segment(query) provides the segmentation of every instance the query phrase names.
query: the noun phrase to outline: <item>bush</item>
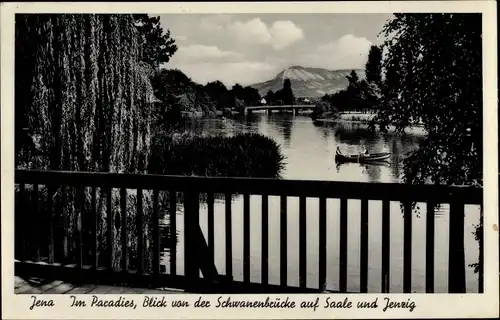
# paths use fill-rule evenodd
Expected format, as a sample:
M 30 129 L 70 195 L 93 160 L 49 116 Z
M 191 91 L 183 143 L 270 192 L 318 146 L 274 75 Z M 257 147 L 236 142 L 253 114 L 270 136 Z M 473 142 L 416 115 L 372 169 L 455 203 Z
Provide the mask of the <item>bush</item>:
M 321 118 L 334 118 L 338 117 L 338 112 L 329 102 L 325 101 L 320 101 L 315 104 L 315 107 L 311 115 L 312 119 L 315 120 Z
M 194 136 L 184 135 L 177 137 L 166 135 L 158 138 L 155 142 L 150 162 L 149 173 L 179 175 L 253 177 L 266 177 L 279 178 L 284 166 L 284 157 L 278 144 L 270 138 L 259 134 L 239 134 L 231 137 L 220 136 Z

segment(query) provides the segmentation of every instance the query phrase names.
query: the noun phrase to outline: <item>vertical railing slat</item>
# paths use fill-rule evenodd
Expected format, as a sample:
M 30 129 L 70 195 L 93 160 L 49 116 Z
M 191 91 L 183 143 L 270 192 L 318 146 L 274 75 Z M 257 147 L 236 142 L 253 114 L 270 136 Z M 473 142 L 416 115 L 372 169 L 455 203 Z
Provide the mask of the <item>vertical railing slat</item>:
M 106 201 L 107 223 L 107 244 L 108 266 L 109 268 L 113 268 L 114 256 L 114 244 L 113 223 L 112 200 L 112 188 L 109 188 L 106 193 Z
M 40 233 L 40 224 L 41 220 L 40 216 L 39 191 L 39 187 L 38 183 L 33 185 L 34 209 L 34 216 L 32 226 L 32 239 L 31 244 L 33 252 L 33 261 L 40 261 L 40 244 L 41 240 Z
M 250 283 L 250 198 L 249 194 L 244 194 L 243 197 L 243 279 L 245 283 Z
M 390 201 L 384 200 L 382 203 L 382 279 L 381 288 L 382 293 L 389 293 L 390 283 Z
M 480 209 L 480 221 L 479 223 L 480 229 L 481 227 L 483 231 L 481 232 L 480 233 L 478 241 L 479 243 L 479 257 L 478 262 L 479 266 L 478 275 L 478 293 L 484 293 L 484 226 L 483 210 L 483 206 L 481 204 Z
M 280 198 L 280 286 L 287 286 L 287 197 L 283 195 Z
M 170 225 L 170 240 L 169 244 L 170 256 L 170 274 L 175 275 L 177 274 L 176 268 L 177 264 L 177 192 L 174 190 L 170 190 L 169 194 L 170 198 L 170 213 L 169 217 Z
M 85 187 L 82 185 L 78 187 L 78 199 L 79 207 L 77 211 L 77 220 L 76 243 L 76 264 L 79 268 L 83 266 L 83 239 L 82 235 L 83 225 L 83 218 L 85 199 Z
M 326 226 L 327 222 L 326 213 L 326 197 L 320 197 L 319 200 L 319 290 L 326 290 L 326 270 L 327 266 L 326 251 L 326 230 L 327 230 Z
M 412 257 L 412 204 L 410 201 L 406 201 L 403 206 L 404 208 L 404 236 L 403 243 L 404 247 L 403 258 L 403 293 L 411 293 L 411 279 Z
M 232 277 L 232 203 L 231 194 L 225 194 L 225 239 L 226 273 L 227 277 Z
M 91 218 L 92 216 L 91 225 L 91 234 L 92 256 L 92 261 L 91 263 L 94 269 L 98 267 L 98 236 L 99 218 L 97 214 L 97 209 L 96 188 L 95 186 L 91 188 Z
M 143 189 L 139 188 L 137 191 L 137 198 L 136 223 L 137 235 L 138 239 L 137 244 L 137 250 L 138 254 L 137 259 L 137 268 L 139 274 L 143 274 L 145 270 L 144 260 L 145 256 L 144 239 L 144 222 L 143 215 L 144 217 L 143 204 Z
M 435 230 L 435 204 L 432 202 L 427 202 L 426 225 L 426 286 L 426 293 L 434 293 L 434 262 Z
M 209 253 L 212 258 L 215 257 L 214 244 L 215 220 L 214 217 L 214 195 L 212 192 L 208 192 L 207 195 L 207 210 L 208 220 L 208 243 Z
M 48 191 L 47 201 L 48 217 L 49 231 L 48 229 L 49 242 L 48 263 L 54 263 L 54 251 L 55 247 L 54 230 L 54 220 L 53 201 L 52 197 L 54 193 L 54 187 L 50 185 L 46 187 Z
M 160 275 L 160 244 L 159 221 L 159 189 L 154 189 L 153 192 L 153 202 L 152 225 L 152 238 L 153 250 L 152 267 L 152 271 L 154 275 Z
M 268 195 L 262 195 L 262 204 L 261 202 L 262 210 L 262 256 L 261 261 L 262 267 L 261 265 L 262 284 L 268 284 L 268 254 L 269 246 L 268 242 L 269 234 L 268 235 L 269 229 L 268 204 Z
M 62 227 L 63 239 L 62 245 L 63 253 L 63 259 L 64 263 L 68 263 L 69 259 L 69 221 L 68 212 L 66 208 L 67 203 L 68 199 L 66 194 L 69 193 L 67 187 L 63 185 L 62 184 L 61 189 L 62 193 L 61 193 L 63 201 L 62 210 L 62 219 L 63 229 Z
M 360 238 L 360 289 L 361 293 L 367 293 L 368 289 L 368 238 L 368 225 L 369 221 L 368 212 L 368 199 L 361 199 L 361 224 L 360 229 L 361 233 Z
M 464 204 L 457 200 L 450 202 L 449 245 L 449 252 L 448 287 L 449 293 L 465 293 L 466 289 L 465 276 L 465 263 L 464 240 Z
M 189 282 L 195 282 L 199 277 L 198 249 L 197 244 L 197 239 L 200 239 L 198 232 L 201 232 L 199 226 L 199 194 L 195 192 L 184 192 L 185 201 L 184 206 L 185 210 L 184 215 L 184 243 L 185 247 L 184 251 L 185 263 L 185 276 Z
M 22 195 L 20 191 L 18 193 L 14 188 L 15 195 L 14 193 L 15 198 L 14 211 L 14 249 L 15 247 L 14 255 L 14 259 L 22 261 L 24 260 L 21 243 L 22 245 L 23 238 L 21 225 L 24 220 L 21 216 L 22 212 L 24 211 L 22 207 L 23 206 Z M 19 185 L 19 189 L 20 187 L 22 185 Z
M 348 203 L 347 198 L 341 198 L 340 201 L 340 254 L 339 261 L 340 259 L 339 278 L 339 292 L 347 292 L 347 256 L 348 252 L 347 251 L 348 247 L 347 238 L 347 224 L 348 220 L 347 215 Z
M 126 188 L 121 187 L 120 190 L 120 208 L 122 221 L 121 225 L 122 257 L 122 271 L 128 271 L 128 231 L 127 225 L 128 227 L 127 220 L 127 193 Z
M 20 215 L 21 218 L 19 222 L 18 229 L 21 235 L 20 237 L 21 241 L 20 246 L 21 244 L 21 255 L 20 259 L 25 261 L 29 252 L 28 241 L 27 242 L 29 232 L 27 232 L 26 228 L 23 228 L 23 221 L 26 216 L 26 191 L 25 184 L 21 182 L 20 187 L 19 201 L 20 207 L 17 209 L 16 213 Z
M 299 285 L 302 289 L 307 287 L 307 238 L 306 229 L 307 231 L 306 225 L 307 221 L 306 212 L 306 197 L 299 197 Z

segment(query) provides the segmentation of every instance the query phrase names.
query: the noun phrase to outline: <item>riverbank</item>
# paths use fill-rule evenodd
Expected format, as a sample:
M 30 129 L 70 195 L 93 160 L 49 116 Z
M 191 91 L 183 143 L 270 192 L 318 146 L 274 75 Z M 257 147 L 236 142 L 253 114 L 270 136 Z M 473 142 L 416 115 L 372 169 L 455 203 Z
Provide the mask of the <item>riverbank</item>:
M 347 121 L 364 123 L 368 123 L 373 120 L 376 115 L 375 113 L 352 112 L 341 112 L 339 113 L 325 112 L 316 119 L 312 121 L 327 122 L 332 122 L 340 120 Z
M 355 123 L 366 124 L 366 125 L 370 124 L 370 120 L 365 120 L 371 115 L 366 115 L 365 119 L 361 119 L 354 117 L 356 116 L 351 117 L 347 116 L 345 117 L 341 117 L 334 119 L 327 118 L 317 119 L 313 120 L 313 123 L 317 124 L 326 123 Z M 422 125 L 414 125 L 416 126 L 406 127 L 404 131 L 408 134 L 422 135 L 426 135 L 428 133 Z M 393 133 L 396 131 L 396 127 L 393 125 L 387 125 L 387 133 Z M 375 123 L 375 127 L 378 129 L 379 125 Z
M 208 113 L 201 111 L 183 111 L 181 112 L 183 119 L 194 119 L 209 118 L 213 117 L 214 118 L 219 118 L 225 116 L 232 116 L 240 114 L 238 111 L 232 110 L 220 111 L 222 110 L 216 110 L 218 111 Z

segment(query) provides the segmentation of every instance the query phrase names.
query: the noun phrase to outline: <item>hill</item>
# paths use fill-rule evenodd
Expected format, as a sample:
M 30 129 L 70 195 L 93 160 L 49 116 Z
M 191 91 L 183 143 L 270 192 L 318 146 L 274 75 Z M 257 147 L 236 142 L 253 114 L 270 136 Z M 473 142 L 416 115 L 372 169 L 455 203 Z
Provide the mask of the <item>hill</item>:
M 280 72 L 272 79 L 265 82 L 249 85 L 258 90 L 261 96 L 265 96 L 269 90 L 275 92 L 283 87 L 283 83 L 284 79 L 289 78 L 291 82 L 292 87 L 295 97 L 306 97 L 310 98 L 321 97 L 326 93 L 330 94 L 346 88 L 348 84 L 347 76 L 353 69 L 341 70 L 330 70 L 319 68 L 314 68 L 298 66 L 293 66 Z M 364 70 L 360 69 L 355 69 L 360 79 L 364 79 L 365 75 Z

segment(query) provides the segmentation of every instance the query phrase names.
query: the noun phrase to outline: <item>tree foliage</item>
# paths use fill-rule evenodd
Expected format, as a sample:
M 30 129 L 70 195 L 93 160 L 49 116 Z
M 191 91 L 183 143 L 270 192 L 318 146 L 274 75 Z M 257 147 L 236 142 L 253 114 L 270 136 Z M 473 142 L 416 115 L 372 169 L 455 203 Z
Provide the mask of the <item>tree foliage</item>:
M 294 103 L 295 98 L 293 92 L 290 79 L 286 78 L 283 83 L 282 96 L 283 102 L 287 105 L 293 105 Z
M 383 102 L 378 114 L 378 122 L 383 130 L 389 124 L 394 124 L 401 133 L 407 125 L 422 124 L 428 133 L 426 139 L 417 150 L 409 154 L 404 163 L 404 180 L 409 183 L 423 183 L 430 182 L 439 184 L 483 186 L 482 91 L 482 27 L 481 14 L 446 13 L 448 14 L 396 14 L 384 27 L 383 32 L 386 37 L 384 48 L 387 54 L 383 62 L 386 78 L 383 87 Z M 483 237 L 483 226 L 481 221 L 476 227 L 475 239 Z M 477 273 L 484 262 L 480 254 L 478 262 L 472 265 Z
M 239 84 L 235 84 L 230 90 L 230 94 L 235 101 L 234 106 L 236 109 L 240 109 L 245 106 L 252 106 L 260 104 L 260 100 L 261 98 L 259 93 L 257 89 L 250 87 L 244 87 Z
M 386 73 L 386 82 L 384 86 L 384 105 L 378 114 L 379 120 L 383 127 L 390 123 L 395 125 L 399 132 L 409 125 L 422 124 L 428 133 L 428 137 L 419 149 L 409 155 L 405 162 L 405 180 L 410 183 L 423 183 L 430 181 L 436 183 L 459 185 L 465 184 L 482 185 L 482 83 L 481 14 L 396 14 L 385 26 L 383 32 L 387 39 L 384 44 L 387 55 L 383 62 L 383 67 Z
M 266 93 L 265 97 L 265 101 L 266 99 L 267 104 L 272 105 L 275 100 L 275 93 L 271 90 L 270 90 Z
M 356 84 L 359 80 L 359 78 L 355 70 L 352 70 L 350 74 L 346 76 L 349 82 L 349 86 L 352 86 Z
M 379 46 L 371 45 L 369 53 L 367 62 L 365 66 L 366 81 L 369 83 L 372 83 L 376 85 L 380 85 L 381 81 L 382 71 L 382 51 Z
M 64 15 L 21 15 L 16 17 L 16 40 L 15 97 L 16 131 L 23 133 L 16 142 L 18 165 L 36 169 L 126 172 L 144 170 L 149 152 L 151 107 L 154 96 L 149 78 L 148 67 L 140 62 L 138 34 L 131 15 Z
M 140 59 L 149 65 L 155 70 L 157 70 L 161 64 L 167 63 L 173 55 L 178 49 L 174 39 L 171 38 L 170 30 L 164 30 L 160 22 L 160 17 L 151 17 L 146 14 L 134 14 L 133 16 L 137 30 L 139 31 Z
M 374 109 L 378 107 L 381 93 L 379 88 L 374 82 L 369 82 L 365 79 L 360 80 L 356 72 L 353 70 L 347 77 L 349 83 L 346 89 L 337 92 L 333 94 L 326 94 L 320 99 L 323 101 L 327 101 L 339 111 L 361 111 Z
M 268 104 L 281 105 L 283 104 L 288 105 L 293 105 L 295 102 L 295 98 L 291 84 L 290 78 L 286 78 L 283 82 L 283 87 L 275 92 L 271 90 L 268 91 L 265 98 Z
M 243 96 L 243 100 L 247 106 L 252 106 L 261 104 L 260 103 L 261 97 L 258 90 L 252 87 L 248 86 L 244 88 Z
M 314 120 L 322 118 L 328 118 L 333 119 L 338 117 L 338 111 L 330 102 L 323 100 L 321 100 L 316 103 L 312 113 L 310 117 Z

